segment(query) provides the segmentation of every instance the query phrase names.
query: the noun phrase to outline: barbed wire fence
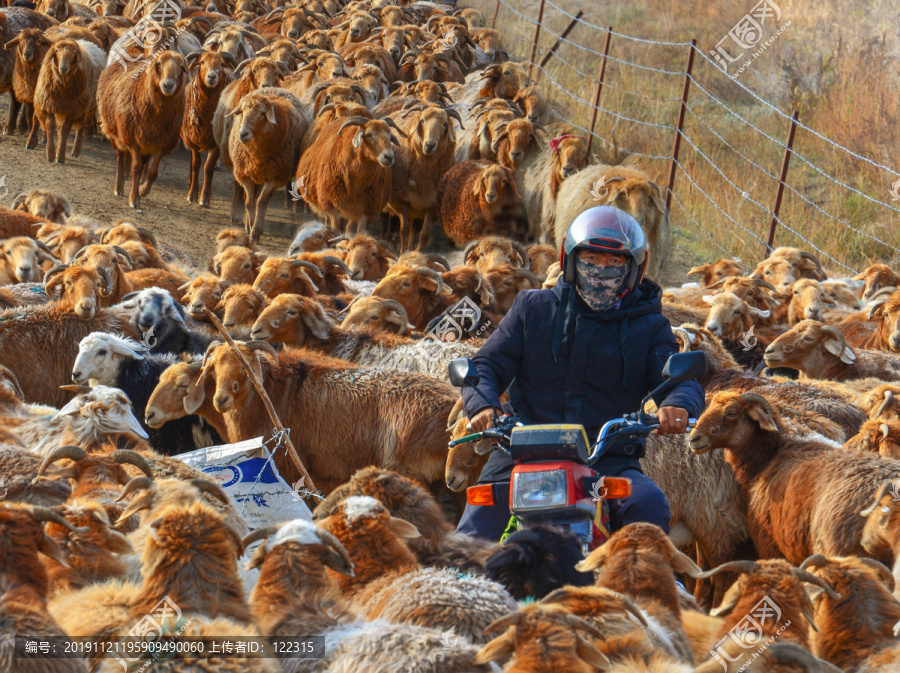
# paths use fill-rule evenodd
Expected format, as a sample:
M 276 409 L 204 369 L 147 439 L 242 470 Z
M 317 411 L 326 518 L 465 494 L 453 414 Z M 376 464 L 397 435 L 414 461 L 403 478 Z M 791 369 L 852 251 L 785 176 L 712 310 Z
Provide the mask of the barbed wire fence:
M 836 273 L 855 275 L 871 262 L 900 260 L 900 172 L 836 142 L 775 105 L 736 78 L 738 62 L 728 63 L 712 45 L 697 45 L 697 41 L 665 41 L 625 34 L 585 19 L 582 11 L 573 14 L 553 0 L 466 0 L 459 5 L 481 9 L 488 27 L 496 28 L 512 57 L 523 62 L 547 99 L 568 126 L 588 135 L 600 161 L 613 164 L 630 155 L 667 192 L 666 199 L 674 232 L 700 256 L 711 260 L 723 255 L 743 259 L 750 267 L 778 245 L 791 245 L 817 253 Z M 770 10 L 766 32 L 758 31 L 755 44 L 771 45 L 790 24 L 788 19 L 774 36 L 774 10 Z M 754 9 L 766 4 L 781 12 L 772 0 L 762 0 Z

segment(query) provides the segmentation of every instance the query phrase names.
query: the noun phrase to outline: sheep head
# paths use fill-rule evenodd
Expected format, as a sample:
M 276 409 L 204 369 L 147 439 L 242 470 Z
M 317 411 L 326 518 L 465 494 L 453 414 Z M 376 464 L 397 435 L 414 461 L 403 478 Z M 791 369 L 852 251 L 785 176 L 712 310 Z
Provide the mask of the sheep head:
M 158 428 L 167 422 L 195 413 L 206 399 L 207 393 L 205 385 L 201 380 L 201 364 L 197 363 L 176 363 L 164 370 L 145 407 L 145 423 L 152 428 Z
M 220 254 L 230 247 L 243 247 L 253 251 L 257 250 L 255 246 L 250 240 L 249 234 L 244 229 L 228 228 L 220 231 L 216 237 L 216 255 Z
M 523 268 L 516 268 L 508 264 L 502 264 L 487 268 L 484 273 L 485 282 L 494 300 L 493 307 L 498 313 L 505 314 L 510 310 L 517 294 L 522 290 L 533 289 L 540 289 L 541 285 L 540 281 L 530 270 Z
M 367 327 L 389 332 L 405 335 L 409 329 L 414 329 L 414 325 L 410 325 L 407 311 L 398 301 L 391 299 L 382 299 L 378 297 L 361 297 L 356 298 L 347 309 L 347 314 L 341 324 L 341 329 L 348 329 L 354 327 Z
M 64 224 L 66 218 L 72 215 L 71 206 L 65 197 L 48 190 L 35 189 L 25 193 L 20 194 L 13 200 L 12 209 L 27 212 L 34 216 L 55 223 Z M 38 29 L 28 29 L 21 32 L 17 39 L 21 40 L 18 47 L 24 61 L 29 62 L 35 57 L 36 43 L 49 45 L 53 43 L 42 35 Z M 7 49 L 11 43 L 7 43 Z
M 533 84 L 527 74 L 525 68 L 518 64 L 510 62 L 499 64 L 493 64 L 485 68 L 479 79 L 485 83 L 478 95 L 482 96 L 503 98 L 511 100 L 517 95 L 520 90 Z
M 334 326 L 332 320 L 327 316 L 319 303 L 307 297 L 294 294 L 280 294 L 261 313 L 253 325 L 251 332 L 251 339 L 272 342 L 285 342 L 297 347 L 302 347 L 311 336 L 320 339 L 326 339 L 331 336 Z
M 241 407 L 253 388 L 248 376 L 238 358 L 229 345 L 214 340 L 210 345 L 206 353 L 200 379 L 195 385 L 202 386 L 207 376 L 212 375 L 216 384 L 213 405 L 218 412 L 225 413 L 236 406 Z M 277 363 L 278 359 L 274 348 L 267 342 L 252 341 L 248 342 L 236 342 L 246 359 L 254 369 L 258 377 L 262 379 L 262 367 L 263 355 L 261 351 L 267 351 Z
M 704 328 L 712 334 L 721 337 L 730 338 L 738 336 L 752 325 L 754 319 L 764 319 L 770 317 L 770 310 L 761 310 L 752 306 L 731 292 L 723 292 L 715 295 L 703 295 L 703 301 L 710 306 L 710 311 Z
M 540 129 L 527 120 L 523 119 L 515 119 L 500 127 L 492 142 L 491 149 L 496 154 L 501 165 L 516 171 L 531 147 L 541 148 L 546 142 L 546 134 Z
M 136 242 L 146 244 L 155 248 L 157 245 L 157 240 L 154 234 L 150 231 L 144 228 L 136 226 L 131 222 L 124 219 L 119 219 L 112 227 L 108 229 L 102 234 L 100 242 L 107 245 L 121 245 L 127 242 Z
M 246 144 L 255 138 L 262 137 L 273 133 L 278 134 L 285 125 L 285 121 L 283 117 L 281 127 L 278 123 L 278 108 L 269 97 L 263 94 L 251 93 L 243 98 L 239 106 L 227 116 L 241 116 L 241 122 L 240 126 L 235 125 L 240 142 Z
M 488 268 L 503 264 L 508 264 L 516 268 L 530 268 L 530 258 L 524 246 L 520 243 L 504 237 L 492 236 L 469 242 L 464 249 L 463 256 L 465 265 L 476 268 L 483 275 Z
M 179 53 L 167 50 L 156 54 L 153 67 L 144 72 L 150 72 L 153 84 L 161 93 L 165 97 L 172 97 L 182 91 L 190 77 L 185 58 Z
M 767 399 L 756 393 L 739 393 L 722 391 L 715 394 L 689 436 L 689 447 L 694 454 L 703 454 L 715 449 L 727 448 L 734 452 L 742 451 L 752 444 L 755 435 L 759 432 L 778 432 L 780 417 Z
M 6 43 L 3 47 L 8 50 L 16 48 L 17 57 L 21 59 L 24 63 L 29 63 L 33 62 L 40 52 L 46 50 L 53 44 L 51 40 L 43 35 L 43 30 L 36 28 L 26 28 L 18 33 L 16 38 Z M 52 221 L 62 223 L 64 220 L 62 218 L 49 220 Z M 43 190 L 31 190 L 34 192 Z
M 214 310 L 223 311 L 222 320 L 223 325 L 227 328 L 252 324 L 266 305 L 266 296 L 249 285 L 245 284 L 239 284 L 228 287 Z
M 900 401 L 900 385 L 893 383 L 886 383 L 875 387 L 853 400 L 853 404 L 866 411 L 869 419 L 874 420 L 891 421 L 900 420 L 900 409 L 898 409 L 898 401 Z
M 700 275 L 700 285 L 703 287 L 708 287 L 717 283 L 728 277 L 743 275 L 743 268 L 741 263 L 734 260 L 720 259 L 715 262 L 701 265 L 688 270 L 687 275 Z
M 526 119 L 536 126 L 547 123 L 550 119 L 551 110 L 549 105 L 540 90 L 537 86 L 529 86 L 520 90 L 513 100 L 523 111 Z M 583 152 L 586 161 L 586 143 Z
M 784 248 L 775 249 L 768 258 L 759 263 L 750 278 L 757 278 L 767 281 L 776 287 L 779 292 L 786 294 L 795 281 L 801 278 L 811 278 L 817 280 L 825 280 L 825 275 L 817 258 L 812 254 L 793 248 Z
M 188 55 L 189 70 L 196 72 L 196 76 L 201 84 L 208 89 L 213 90 L 230 82 L 231 78 L 228 69 L 237 67 L 236 57 L 227 51 L 212 51 L 204 52 L 192 59 L 193 54 Z
M 350 277 L 354 280 L 360 280 L 377 281 L 384 277 L 391 265 L 397 258 L 396 252 L 386 243 L 365 234 L 358 234 L 347 242 L 345 261 L 350 271 Z
M 264 253 L 255 252 L 249 248 L 242 246 L 230 246 L 213 257 L 213 269 L 222 281 L 226 281 L 232 284 L 244 283 L 252 284 L 260 267 L 268 256 Z
M 0 261 L 4 266 L 7 274 L 14 283 L 32 282 L 40 278 L 42 274 L 41 262 L 59 263 L 59 261 L 52 253 L 46 245 L 28 237 L 14 237 L 4 241 L 0 247 Z
M 279 257 L 272 257 L 265 260 L 260 268 L 252 287 L 266 297 L 273 298 L 282 293 L 289 292 L 299 293 L 308 296 L 315 296 L 319 291 L 319 287 L 310 275 L 314 276 L 321 282 L 324 278 L 316 265 L 308 261 Z
M 887 287 L 895 287 L 900 286 L 900 276 L 887 265 L 883 264 L 872 264 L 864 272 L 856 277 L 855 280 L 865 280 L 865 284 L 862 295 L 862 300 L 867 301 L 870 299 L 880 290 Z
M 475 182 L 473 192 L 476 198 L 482 199 L 489 209 L 496 203 L 502 203 L 503 198 L 509 194 L 514 195 L 516 199 L 520 198 L 513 174 L 511 170 L 496 164 L 489 164 L 483 168 L 480 176 Z
M 90 266 L 85 267 L 75 266 L 57 265 L 46 272 L 44 279 L 46 292 L 50 298 L 56 287 L 61 287 L 61 294 L 59 300 L 60 305 L 72 307 L 77 317 L 82 320 L 92 320 L 100 308 L 101 298 L 110 294 L 114 287 L 108 273 L 102 268 Z
M 835 305 L 834 300 L 825 291 L 821 284 L 815 280 L 805 278 L 795 281 L 791 288 L 791 299 L 789 307 L 788 322 L 792 326 L 802 319 L 821 321 L 826 307 Z
M 337 135 L 341 135 L 347 128 L 355 128 L 351 143 L 360 156 L 373 163 L 377 163 L 386 168 L 392 166 L 394 162 L 394 152 L 392 144 L 400 144 L 391 131 L 392 126 L 401 136 L 406 137 L 405 133 L 396 128 L 396 124 L 389 118 L 383 120 L 371 119 L 361 117 L 352 117 L 343 122 Z
M 426 320 L 426 310 L 438 297 L 451 295 L 452 291 L 444 285 L 443 281 L 439 274 L 432 269 L 420 267 L 416 268 L 399 263 L 393 266 L 388 275 L 383 278 L 372 292 L 372 296 L 387 299 L 394 299 L 403 306 L 410 318 L 410 322 L 419 328 L 424 328 Z
M 887 336 L 887 343 L 891 351 L 896 352 L 900 352 L 900 292 L 894 292 L 884 301 L 875 305 L 870 311 L 870 318 L 879 319 L 882 321 L 882 330 Z
M 767 367 L 791 367 L 805 373 L 813 373 L 825 370 L 826 365 L 830 365 L 838 360 L 846 365 L 853 364 L 856 360 L 856 355 L 839 329 L 810 320 L 803 320 L 788 331 L 777 338 L 767 347 L 764 356 Z
M 321 223 L 315 222 L 303 225 L 297 231 L 288 251 L 288 257 L 294 257 L 303 252 L 315 252 L 327 248 L 339 234 L 334 230 Z
M 454 110 L 445 110 L 438 107 L 426 107 L 419 112 L 410 129 L 411 134 L 408 144 L 417 151 L 427 156 L 454 147 L 456 140 L 453 125 L 454 118 L 462 126 L 462 121 L 458 113 Z
M 147 349 L 141 344 L 131 339 L 101 332 L 93 332 L 81 340 L 76 358 L 72 370 L 72 379 L 76 385 L 89 385 L 87 384 L 114 386 L 117 380 L 120 364 L 125 359 L 144 359 Z

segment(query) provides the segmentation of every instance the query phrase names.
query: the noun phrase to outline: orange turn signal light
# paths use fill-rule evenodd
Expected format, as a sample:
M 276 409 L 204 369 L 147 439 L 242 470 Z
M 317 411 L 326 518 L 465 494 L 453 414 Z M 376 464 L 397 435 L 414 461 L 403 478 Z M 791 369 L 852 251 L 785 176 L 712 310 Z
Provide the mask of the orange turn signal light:
M 603 481 L 603 490 L 605 499 L 619 499 L 631 496 L 631 481 L 629 478 L 613 477 L 606 477 Z
M 485 484 L 471 487 L 468 488 L 466 493 L 467 497 L 467 503 L 470 505 L 485 506 L 491 506 L 494 504 L 493 497 L 493 484 Z M 630 491 L 630 482 L 629 489 Z

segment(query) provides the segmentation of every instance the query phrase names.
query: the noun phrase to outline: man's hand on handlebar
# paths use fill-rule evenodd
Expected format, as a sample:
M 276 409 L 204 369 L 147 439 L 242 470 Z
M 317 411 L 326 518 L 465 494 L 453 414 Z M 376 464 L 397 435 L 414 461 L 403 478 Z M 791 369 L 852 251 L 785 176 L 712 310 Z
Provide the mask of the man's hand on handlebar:
M 472 432 L 482 432 L 492 426 L 494 411 L 491 407 L 485 407 L 485 408 L 476 413 L 474 417 L 470 420 L 469 425 Z
M 668 434 L 677 434 L 684 433 L 687 429 L 688 419 L 689 415 L 687 411 L 681 408 L 669 406 L 659 408 L 658 417 L 660 425 L 657 430 L 657 434 L 663 435 Z

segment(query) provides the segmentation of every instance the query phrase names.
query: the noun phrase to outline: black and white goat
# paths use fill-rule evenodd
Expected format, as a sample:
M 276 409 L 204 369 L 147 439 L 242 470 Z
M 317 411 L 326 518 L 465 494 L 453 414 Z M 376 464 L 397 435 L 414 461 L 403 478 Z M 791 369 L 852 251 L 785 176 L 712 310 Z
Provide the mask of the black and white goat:
M 155 354 L 168 353 L 186 353 L 203 354 L 215 337 L 206 327 L 195 321 L 191 320 L 192 325 L 188 325 L 184 308 L 164 289 L 153 287 L 125 295 L 119 306 L 134 310 L 132 324 L 138 333 L 143 334 L 143 343 L 150 352 Z

